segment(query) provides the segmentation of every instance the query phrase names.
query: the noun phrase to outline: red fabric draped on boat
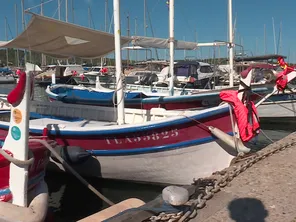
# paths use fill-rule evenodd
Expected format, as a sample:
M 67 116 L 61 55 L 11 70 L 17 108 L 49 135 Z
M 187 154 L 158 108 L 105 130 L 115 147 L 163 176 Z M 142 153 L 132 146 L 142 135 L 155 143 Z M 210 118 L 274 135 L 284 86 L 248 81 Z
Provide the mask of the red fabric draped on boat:
M 19 103 L 23 98 L 25 90 L 26 84 L 26 73 L 24 72 L 16 72 L 19 73 L 19 81 L 16 87 L 9 93 L 7 97 L 7 101 L 12 105 L 15 105 Z
M 220 94 L 220 98 L 224 101 L 229 103 L 233 106 L 235 117 L 236 117 L 240 135 L 242 141 L 246 142 L 250 140 L 258 134 L 260 126 L 259 123 L 257 116 L 257 110 L 252 101 L 249 102 L 250 108 L 249 110 L 245 105 L 244 105 L 242 101 L 238 99 L 238 92 L 233 90 L 229 90 L 225 91 L 221 91 Z M 250 115 L 251 119 L 249 117 Z
M 294 71 L 294 67 L 288 66 L 288 65 L 281 56 L 280 58 L 279 56 L 278 60 L 278 64 L 285 70 L 281 72 L 277 75 L 276 81 L 277 89 L 283 91 L 286 87 L 288 82 L 287 75 L 293 71 Z

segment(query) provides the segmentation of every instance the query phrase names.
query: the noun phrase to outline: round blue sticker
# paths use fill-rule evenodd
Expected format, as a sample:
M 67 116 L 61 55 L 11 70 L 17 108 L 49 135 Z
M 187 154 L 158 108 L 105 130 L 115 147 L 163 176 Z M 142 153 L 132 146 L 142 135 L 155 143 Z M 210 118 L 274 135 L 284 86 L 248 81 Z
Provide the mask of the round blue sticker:
M 20 129 L 16 126 L 13 126 L 11 130 L 11 135 L 14 140 L 19 140 L 21 137 L 21 133 Z

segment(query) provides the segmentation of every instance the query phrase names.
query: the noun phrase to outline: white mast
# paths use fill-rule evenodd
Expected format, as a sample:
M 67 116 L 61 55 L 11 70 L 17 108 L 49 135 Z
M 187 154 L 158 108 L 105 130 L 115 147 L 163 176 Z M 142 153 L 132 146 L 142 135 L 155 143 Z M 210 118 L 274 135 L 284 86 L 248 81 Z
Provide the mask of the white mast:
M 175 42 L 174 35 L 174 0 L 170 0 L 169 3 L 169 38 L 170 56 L 170 78 L 169 91 L 171 96 L 175 95 L 174 94 L 174 40 Z
M 58 20 L 61 20 L 61 7 L 60 9 L 61 4 L 61 0 L 58 0 Z
M 147 31 L 146 16 L 146 0 L 144 0 L 144 34 L 145 38 L 147 35 Z M 147 50 L 145 50 L 145 58 L 147 61 Z
M 124 96 L 122 80 L 122 69 L 121 50 L 121 46 L 120 39 L 121 35 L 120 24 L 120 0 L 113 0 L 114 14 L 114 26 L 115 46 L 115 54 L 116 74 L 116 79 L 117 85 L 116 83 L 117 99 L 117 108 L 118 120 L 118 124 L 121 125 L 125 123 L 124 106 Z
M 46 64 L 46 57 L 42 52 L 42 61 L 41 62 L 42 66 L 45 66 Z M 43 2 L 44 4 L 43 0 L 41 0 L 41 8 L 40 13 L 43 17 Z
M 18 13 L 17 4 L 15 4 L 15 24 L 16 32 L 16 36 L 18 36 Z M 18 68 L 19 66 L 19 51 L 20 50 L 16 49 L 16 57 L 17 61 L 16 64 Z
M 229 86 L 231 87 L 233 86 L 234 76 L 233 77 L 234 71 L 234 64 L 233 62 L 234 58 L 233 41 L 233 32 L 232 15 L 232 0 L 228 0 L 228 17 L 229 35 L 229 66 L 230 70 L 229 77 Z
M 275 55 L 277 50 L 275 49 L 277 48 L 276 45 L 276 41 L 275 30 L 274 19 L 272 16 L 273 33 L 274 39 L 274 53 Z
M 24 31 L 25 29 L 25 25 L 24 10 L 24 0 L 21 0 L 21 4 L 22 18 L 22 25 Z M 25 64 L 27 60 L 26 56 L 27 56 L 26 50 L 24 50 L 24 62 Z
M 6 41 L 8 41 L 8 34 L 7 25 L 8 27 L 7 22 L 7 17 L 5 17 L 5 31 Z M 8 68 L 9 58 L 8 55 L 9 57 L 8 52 L 8 48 L 6 48 L 6 65 Z
M 68 22 L 68 0 L 65 0 L 65 21 Z

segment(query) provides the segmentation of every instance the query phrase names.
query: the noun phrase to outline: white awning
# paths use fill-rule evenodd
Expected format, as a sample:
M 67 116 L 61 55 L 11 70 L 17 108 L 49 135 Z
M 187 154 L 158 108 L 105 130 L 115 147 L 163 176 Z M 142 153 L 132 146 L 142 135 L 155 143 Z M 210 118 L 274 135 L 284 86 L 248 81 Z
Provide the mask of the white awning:
M 50 18 L 34 14 L 32 14 L 32 18 L 25 31 L 22 32 L 19 36 L 12 40 L 7 42 L 0 42 L 0 48 L 16 48 L 34 51 L 46 54 L 58 58 L 67 58 L 71 57 L 92 58 L 101 57 L 115 50 L 114 40 L 114 36 L 113 34 L 95 30 Z M 131 41 L 131 39 L 127 37 L 121 37 L 121 44 L 123 45 Z
M 153 48 L 164 49 L 169 48 L 169 41 L 168 39 L 158 38 L 148 37 L 136 36 L 132 36 L 132 45 L 135 46 L 139 46 L 145 48 Z M 175 40 L 175 44 L 174 46 L 175 50 L 195 50 L 197 47 L 197 43 L 193 42 L 190 42 Z

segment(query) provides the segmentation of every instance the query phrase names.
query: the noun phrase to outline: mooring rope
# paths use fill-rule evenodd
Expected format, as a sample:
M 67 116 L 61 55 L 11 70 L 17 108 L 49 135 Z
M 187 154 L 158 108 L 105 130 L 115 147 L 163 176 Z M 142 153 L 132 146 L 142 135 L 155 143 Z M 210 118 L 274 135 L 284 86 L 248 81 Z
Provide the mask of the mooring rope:
M 33 142 L 38 142 L 45 146 L 59 161 L 62 165 L 66 167 L 75 177 L 79 180 L 89 189 L 101 199 L 111 206 L 115 204 L 96 189 L 90 184 L 67 163 L 56 151 L 51 145 L 44 140 L 38 139 L 31 139 L 28 141 Z

